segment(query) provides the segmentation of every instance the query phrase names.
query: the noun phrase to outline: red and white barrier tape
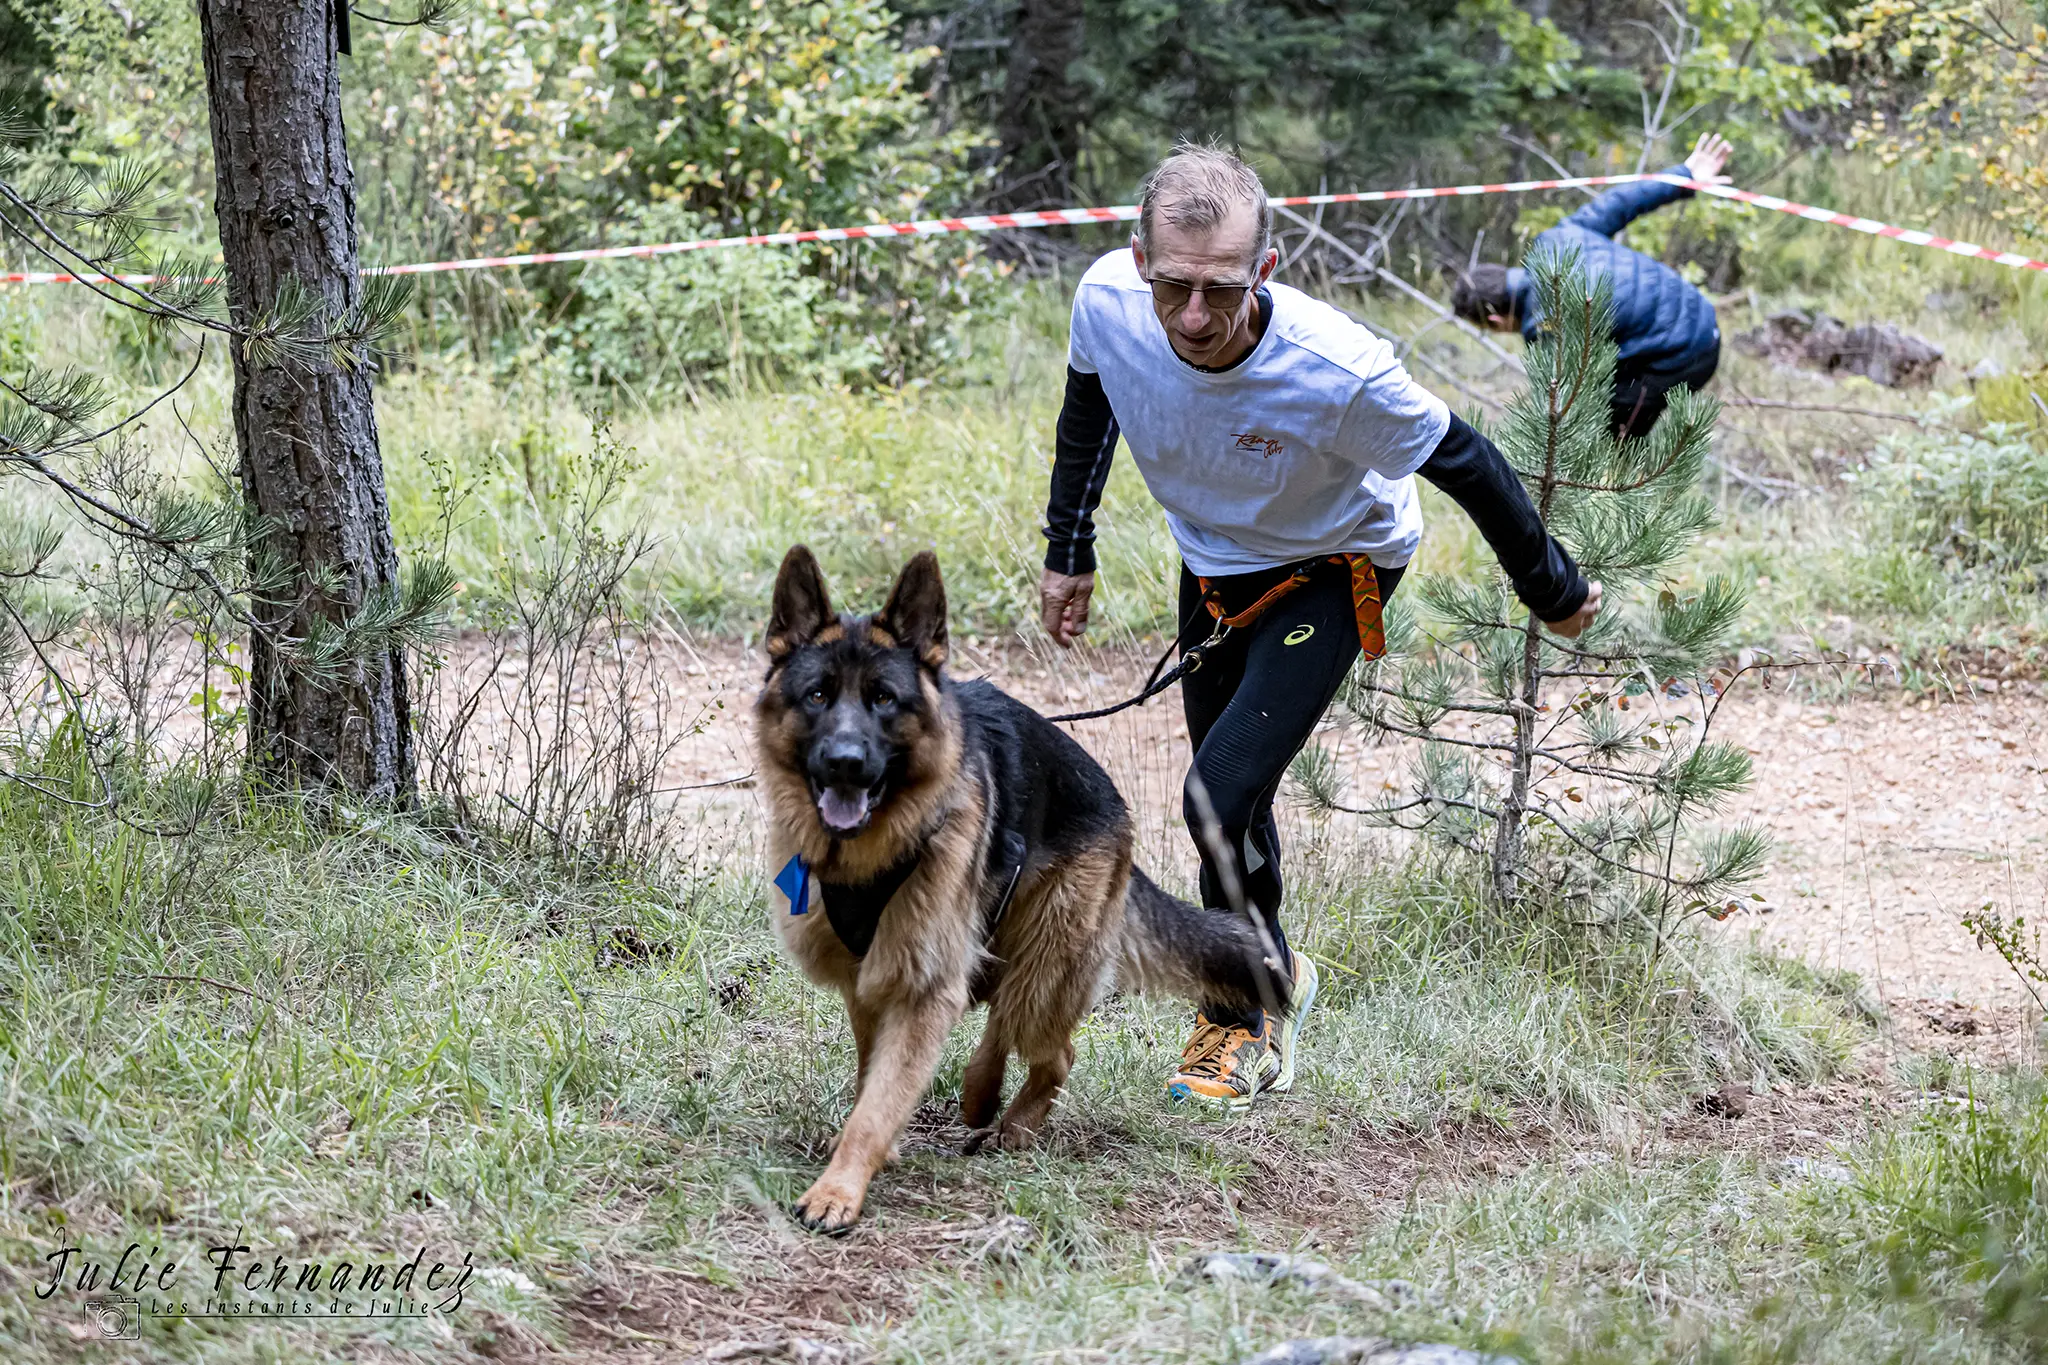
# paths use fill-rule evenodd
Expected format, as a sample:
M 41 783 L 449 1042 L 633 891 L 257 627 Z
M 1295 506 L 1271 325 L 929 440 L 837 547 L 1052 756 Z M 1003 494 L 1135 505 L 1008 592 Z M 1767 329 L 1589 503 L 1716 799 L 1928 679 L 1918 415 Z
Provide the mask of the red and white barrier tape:
M 2006 267 L 2048 272 L 2048 262 L 1975 244 L 1803 204 L 1728 186 L 1703 184 L 1674 177 L 1650 177 L 1694 189 L 1700 192 L 1869 234 L 1894 239 L 1911 245 L 1928 247 L 1961 256 L 1986 260 Z
M 366 268 L 363 275 L 413 275 L 574 262 L 649 257 L 742 246 L 776 246 L 1125 221 L 1138 218 L 1138 206 L 1122 206 L 1058 209 L 724 237 L 689 241 L 463 259 Z M 2048 272 L 2048 262 L 1724 185 L 1711 185 L 1675 176 L 1648 174 L 1619 175 L 1297 196 L 1271 199 L 1272 206 L 1295 207 L 1538 191 L 1657 181 L 1783 213 L 2014 268 Z M 160 277 L 144 275 L 109 276 L 35 272 L 0 273 L 0 284 L 45 284 L 79 282 L 160 283 Z

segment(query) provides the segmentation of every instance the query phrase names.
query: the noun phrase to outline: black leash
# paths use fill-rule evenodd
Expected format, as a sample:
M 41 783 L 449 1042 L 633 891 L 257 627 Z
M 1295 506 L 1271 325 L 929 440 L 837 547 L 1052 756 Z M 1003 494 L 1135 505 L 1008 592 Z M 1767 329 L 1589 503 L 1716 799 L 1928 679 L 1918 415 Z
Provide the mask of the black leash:
M 1159 658 L 1141 692 L 1133 697 L 1110 706 L 1088 711 L 1051 716 L 1046 718 L 1056 723 L 1066 723 L 1106 717 L 1145 703 L 1200 667 L 1206 651 L 1222 642 L 1230 634 L 1231 626 L 1219 619 L 1210 636 L 1202 642 L 1190 648 L 1173 668 L 1161 675 L 1161 670 L 1178 646 L 1178 635 Z
M 1057 724 L 1107 717 L 1142 704 L 1201 667 L 1205 653 L 1225 640 L 1235 627 L 1252 625 L 1270 606 L 1309 581 L 1317 560 L 1295 565 L 1288 579 L 1270 588 L 1247 608 L 1233 615 L 1224 614 L 1216 591 L 1207 578 L 1198 579 L 1202 589 L 1202 602 L 1217 622 L 1208 638 L 1187 650 L 1177 665 L 1163 676 L 1159 673 L 1194 617 L 1182 622 L 1171 644 L 1155 665 L 1143 690 L 1132 698 L 1104 708 L 1047 717 Z M 1337 562 L 1343 562 L 1343 557 L 1330 557 Z

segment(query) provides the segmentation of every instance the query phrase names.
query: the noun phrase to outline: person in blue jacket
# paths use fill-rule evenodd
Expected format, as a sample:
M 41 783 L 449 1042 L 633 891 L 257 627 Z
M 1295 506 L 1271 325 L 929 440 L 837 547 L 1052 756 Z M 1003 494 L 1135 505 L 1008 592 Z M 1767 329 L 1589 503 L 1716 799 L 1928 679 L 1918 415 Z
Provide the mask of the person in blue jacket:
M 1562 248 L 1575 249 L 1588 275 L 1611 277 L 1615 340 L 1618 352 L 1611 420 L 1617 435 L 1634 438 L 1647 434 L 1665 409 L 1667 392 L 1681 384 L 1696 391 L 1706 385 L 1718 368 L 1720 340 L 1715 310 L 1707 298 L 1669 267 L 1613 240 L 1631 221 L 1666 204 L 1693 196 L 1693 190 L 1653 181 L 1624 185 L 1604 193 L 1535 239 L 1528 256 Z M 1542 320 L 1534 280 L 1526 270 L 1482 263 L 1458 282 L 1452 298 L 1454 311 L 1471 322 L 1498 331 L 1519 331 L 1529 344 L 1537 340 Z M 1705 183 L 1729 183 L 1722 171 L 1731 151 L 1729 142 L 1712 133 L 1701 136 L 1689 158 L 1665 172 Z

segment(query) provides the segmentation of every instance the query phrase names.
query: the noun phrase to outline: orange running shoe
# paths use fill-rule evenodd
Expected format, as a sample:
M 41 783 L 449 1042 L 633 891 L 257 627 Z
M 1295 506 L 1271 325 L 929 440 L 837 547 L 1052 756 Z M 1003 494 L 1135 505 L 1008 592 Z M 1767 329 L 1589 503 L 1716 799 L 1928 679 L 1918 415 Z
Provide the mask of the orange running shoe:
M 1196 1027 L 1184 1049 L 1178 1069 L 1165 1082 L 1166 1095 L 1175 1101 L 1200 1105 L 1230 1116 L 1246 1113 L 1256 1095 L 1280 1077 L 1281 1065 L 1273 1047 L 1273 1030 L 1270 1014 L 1257 1034 L 1240 1027 L 1217 1025 L 1198 1013 Z

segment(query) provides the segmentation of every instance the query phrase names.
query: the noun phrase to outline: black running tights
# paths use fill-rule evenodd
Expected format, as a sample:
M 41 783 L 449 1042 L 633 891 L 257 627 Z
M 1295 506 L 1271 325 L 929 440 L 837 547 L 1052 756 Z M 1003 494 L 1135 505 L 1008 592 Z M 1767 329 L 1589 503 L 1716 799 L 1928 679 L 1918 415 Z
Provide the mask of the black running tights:
M 1343 563 L 1318 561 L 1308 580 L 1206 654 L 1200 669 L 1182 679 L 1181 692 L 1195 758 L 1184 788 L 1184 816 L 1201 858 L 1200 889 L 1205 907 L 1232 910 L 1227 879 L 1235 878 L 1245 904 L 1259 912 L 1276 944 L 1287 950 L 1279 915 L 1283 892 L 1273 804 L 1279 785 L 1335 696 L 1360 652 L 1348 567 Z M 1293 571 L 1285 568 L 1211 579 L 1227 615 L 1242 611 Z M 1181 651 L 1207 639 L 1215 623 L 1202 605 L 1198 580 L 1184 565 L 1180 584 Z M 1212 1022 L 1259 1028 L 1260 1020 L 1211 1003 L 1203 1011 Z M 1405 570 L 1375 568 L 1382 603 L 1390 597 Z

